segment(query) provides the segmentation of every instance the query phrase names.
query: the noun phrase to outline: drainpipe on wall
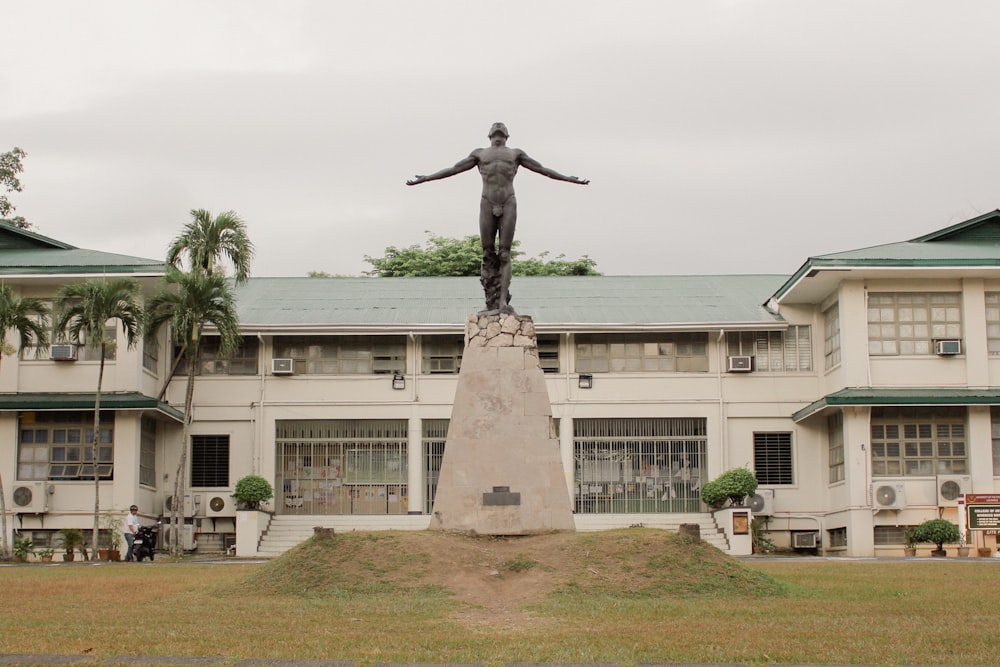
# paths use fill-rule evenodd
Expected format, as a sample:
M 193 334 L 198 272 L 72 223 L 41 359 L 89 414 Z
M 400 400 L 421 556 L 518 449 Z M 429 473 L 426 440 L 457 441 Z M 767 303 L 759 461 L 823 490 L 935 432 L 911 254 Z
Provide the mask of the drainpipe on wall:
M 263 442 L 263 414 L 265 387 L 266 367 L 266 363 L 261 363 L 260 368 L 259 400 L 257 409 L 256 440 L 254 451 L 253 467 L 255 474 L 259 474 L 261 469 L 262 452 Z M 264 339 L 259 330 L 256 334 L 259 344 L 258 360 L 262 357 L 266 359 Z

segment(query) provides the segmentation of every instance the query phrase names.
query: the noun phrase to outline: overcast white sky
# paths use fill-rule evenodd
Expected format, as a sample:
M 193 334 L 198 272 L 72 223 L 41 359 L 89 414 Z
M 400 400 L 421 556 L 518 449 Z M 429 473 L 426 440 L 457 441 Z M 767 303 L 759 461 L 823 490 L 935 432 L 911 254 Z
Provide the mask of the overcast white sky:
M 486 143 L 490 123 L 503 120 L 511 131 L 510 144 L 560 172 L 592 179 L 587 188 L 558 182 L 522 169 L 516 181 L 519 206 L 517 237 L 528 254 L 591 255 L 606 274 L 791 273 L 809 256 L 909 239 L 1000 207 L 1000 41 L 1000 1 L 838 0 L 640 2 L 448 1 L 19 2 L 0 0 L 0 153 L 18 145 L 28 152 L 20 192 L 10 199 L 38 232 L 78 246 L 159 259 L 196 207 L 242 214 L 257 248 L 254 276 L 304 276 L 310 269 L 357 276 L 386 246 L 424 243 L 426 230 L 454 238 L 476 233 L 480 180 L 475 171 L 408 189 L 405 179 L 449 166 Z

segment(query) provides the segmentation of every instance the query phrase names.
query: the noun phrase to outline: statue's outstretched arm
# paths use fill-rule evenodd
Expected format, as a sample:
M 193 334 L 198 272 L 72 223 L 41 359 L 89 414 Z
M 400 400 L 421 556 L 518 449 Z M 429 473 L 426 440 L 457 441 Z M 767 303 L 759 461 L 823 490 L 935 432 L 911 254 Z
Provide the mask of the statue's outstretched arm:
M 522 152 L 519 157 L 519 163 L 526 168 L 530 170 L 548 177 L 552 179 L 578 184 L 585 185 L 589 184 L 589 179 L 582 179 L 575 176 L 566 176 L 554 170 L 544 166 L 536 160 Z
M 418 175 L 413 179 L 406 181 L 406 185 L 415 185 L 429 181 L 443 179 L 471 169 L 478 164 L 478 159 L 474 153 L 450 167 L 438 171 L 429 175 Z

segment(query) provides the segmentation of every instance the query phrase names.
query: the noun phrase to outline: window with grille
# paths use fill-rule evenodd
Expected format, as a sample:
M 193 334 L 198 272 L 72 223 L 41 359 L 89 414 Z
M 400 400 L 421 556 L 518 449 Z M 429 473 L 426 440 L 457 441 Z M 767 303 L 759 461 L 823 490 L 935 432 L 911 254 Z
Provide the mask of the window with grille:
M 433 503 L 437 488 L 437 484 L 446 443 L 448 428 L 450 420 L 422 420 L 422 438 L 425 488 L 424 501 L 424 512 L 430 514 L 433 510 Z
M 792 437 L 790 432 L 763 432 L 754 434 L 754 470 L 759 483 L 763 485 L 781 485 L 793 483 Z
M 284 514 L 406 514 L 408 509 L 407 481 L 408 477 L 408 420 L 279 420 L 276 424 L 276 510 Z
M 841 348 L 839 314 L 839 304 L 835 304 L 824 312 L 824 355 L 825 369 L 829 370 L 841 363 Z
M 92 411 L 68 411 L 64 412 L 24 412 L 19 415 L 17 479 L 22 480 L 41 480 L 64 481 L 94 480 L 93 448 L 94 432 Z M 108 480 L 113 479 L 113 466 L 115 413 L 102 411 L 101 415 L 98 451 L 97 472 L 100 479 Z
M 191 486 L 195 488 L 208 487 L 229 487 L 230 441 L 229 435 L 192 435 L 191 440 Z
M 961 293 L 871 293 L 868 298 L 868 326 L 869 354 L 873 356 L 906 355 L 929 355 L 934 353 L 934 341 L 941 339 L 960 339 L 962 335 Z
M 901 525 L 882 525 L 873 527 L 874 546 L 898 546 L 906 544 L 906 531 L 915 526 Z
M 460 370 L 461 362 L 464 350 L 464 336 L 423 336 L 421 340 L 422 357 L 421 372 L 425 374 L 457 374 Z
M 590 373 L 615 372 L 706 372 L 708 368 L 708 340 L 707 333 L 687 333 L 635 334 L 577 334 L 575 372 Z
M 700 498 L 700 490 L 706 465 L 706 420 L 698 418 L 622 418 L 618 419 L 577 419 L 573 421 L 574 439 L 574 489 L 575 511 L 579 513 L 626 513 L 699 512 L 705 510 Z
M 243 336 L 240 345 L 231 355 L 223 356 L 220 350 L 221 340 L 219 336 L 203 336 L 199 344 L 198 360 L 195 370 L 195 374 L 200 376 L 223 375 L 258 375 L 258 362 L 259 340 L 254 336 Z M 184 376 L 188 371 L 188 360 L 185 355 L 178 363 L 177 374 Z M 182 352 L 178 347 L 175 351 L 175 356 Z
M 966 436 L 966 411 L 964 407 L 876 407 L 871 410 L 871 451 L 873 476 L 930 476 L 940 474 L 961 474 L 969 472 Z
M 828 535 L 828 541 L 831 548 L 843 548 L 847 547 L 847 527 L 841 527 L 839 528 L 831 529 L 827 531 Z
M 809 326 L 801 325 L 792 325 L 786 330 L 750 332 L 731 332 L 727 334 L 728 353 L 730 356 L 749 355 L 754 357 L 754 369 L 758 372 L 799 372 L 812 370 L 812 357 L 811 330 Z
M 845 458 L 843 413 L 837 412 L 829 416 L 827 421 L 828 437 L 828 452 L 829 482 L 833 483 L 845 480 Z
M 274 358 L 292 358 L 295 374 L 385 374 L 404 373 L 406 364 L 406 341 L 404 336 L 281 336 L 274 339 Z
M 157 423 L 154 419 L 147 417 L 142 417 L 141 422 L 139 470 L 141 484 L 152 487 L 156 487 L 156 447 Z

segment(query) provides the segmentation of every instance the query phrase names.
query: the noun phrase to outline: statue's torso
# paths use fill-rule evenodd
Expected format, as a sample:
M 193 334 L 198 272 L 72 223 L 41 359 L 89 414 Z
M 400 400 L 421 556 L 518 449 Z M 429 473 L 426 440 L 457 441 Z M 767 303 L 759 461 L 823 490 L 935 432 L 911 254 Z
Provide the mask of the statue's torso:
M 478 159 L 478 168 L 483 180 L 483 197 L 496 204 L 501 204 L 514 194 L 513 181 L 517 171 L 519 150 L 501 146 L 492 146 L 480 149 L 473 153 Z

